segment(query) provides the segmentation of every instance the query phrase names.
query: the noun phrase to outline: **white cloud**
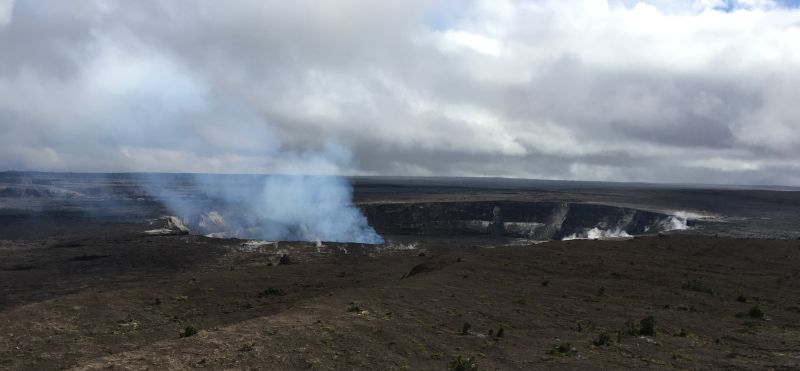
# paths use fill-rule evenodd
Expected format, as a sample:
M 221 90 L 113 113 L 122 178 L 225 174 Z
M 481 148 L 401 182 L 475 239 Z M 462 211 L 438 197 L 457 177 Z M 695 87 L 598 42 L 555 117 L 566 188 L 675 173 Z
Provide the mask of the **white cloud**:
M 11 22 L 12 18 L 15 0 L 0 0 L 0 27 L 1 27 Z
M 14 21 L 0 29 L 0 50 L 15 50 L 0 61 L 0 167 L 68 170 L 163 169 L 261 171 L 305 167 L 331 172 L 332 168 L 312 154 L 332 141 L 351 150 L 352 162 L 339 155 L 330 163 L 346 172 L 364 174 L 489 175 L 655 181 L 796 183 L 790 164 L 800 158 L 800 112 L 794 98 L 800 78 L 800 10 L 764 0 L 629 1 L 625 0 L 540 1 L 478 0 L 471 2 L 428 1 L 380 2 L 350 0 L 328 6 L 310 0 L 293 2 L 237 0 L 232 4 L 201 0 L 192 7 L 152 1 L 131 2 L 69 3 L 56 7 L 34 2 L 7 2 L 0 2 L 0 23 L 14 11 Z M 430 13 L 448 13 L 447 21 L 431 25 Z
M 441 43 L 442 50 L 449 51 L 457 50 L 459 48 L 467 48 L 479 53 L 494 57 L 497 57 L 504 53 L 501 45 L 498 41 L 485 36 L 463 31 L 447 31 L 442 34 Z

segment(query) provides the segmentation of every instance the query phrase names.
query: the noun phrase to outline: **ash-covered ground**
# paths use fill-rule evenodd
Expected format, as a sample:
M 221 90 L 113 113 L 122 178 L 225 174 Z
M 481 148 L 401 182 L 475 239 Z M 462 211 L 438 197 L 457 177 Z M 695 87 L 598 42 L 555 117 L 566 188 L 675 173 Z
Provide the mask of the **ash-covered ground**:
M 170 189 L 169 195 L 198 206 L 196 215 L 178 215 L 137 176 L 122 174 L 1 173 L 0 182 L 0 369 L 149 369 L 190 368 L 231 369 L 440 369 L 473 363 L 481 369 L 563 369 L 680 368 L 797 369 L 800 365 L 800 194 L 794 189 L 538 181 L 501 179 L 353 178 L 355 204 L 386 243 L 376 244 L 268 241 L 258 237 L 257 221 L 231 228 L 236 210 L 203 193 L 189 175 L 160 175 L 158 186 Z M 218 176 L 221 182 L 235 183 L 255 178 Z M 164 216 L 176 216 L 188 234 Z

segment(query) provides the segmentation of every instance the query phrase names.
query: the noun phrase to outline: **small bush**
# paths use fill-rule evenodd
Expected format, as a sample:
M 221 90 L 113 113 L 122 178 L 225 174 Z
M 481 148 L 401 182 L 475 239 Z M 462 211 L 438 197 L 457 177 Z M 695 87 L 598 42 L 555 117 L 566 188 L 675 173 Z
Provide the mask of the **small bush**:
M 495 337 L 499 338 L 503 338 L 504 336 L 504 328 L 502 327 L 500 327 L 497 332 L 495 336 Z
M 254 346 L 251 344 L 245 344 L 238 350 L 241 352 L 249 352 L 254 350 Z
M 281 296 L 287 295 L 286 294 L 286 293 L 283 289 L 270 287 L 260 292 L 259 297 Z
M 655 320 L 653 316 L 648 316 L 640 321 L 640 325 L 639 334 L 647 336 L 656 336 L 656 324 Z
M 449 371 L 477 371 L 478 367 L 473 357 L 465 358 L 458 356 L 457 358 L 449 362 L 447 366 Z
M 760 306 L 754 306 L 749 310 L 748 315 L 753 318 L 762 319 L 764 318 L 764 312 L 758 307 Z
M 585 329 L 589 329 L 587 330 L 593 331 L 596 329 L 596 325 L 590 321 L 582 320 L 578 320 L 576 323 L 576 331 L 581 332 Z
M 565 343 L 561 343 L 553 347 L 549 352 L 550 356 L 551 355 L 562 357 L 571 355 L 578 352 L 570 343 L 566 342 Z
M 353 312 L 358 313 L 362 311 L 361 307 L 357 304 L 355 303 L 350 303 L 347 308 L 347 312 Z
M 745 303 L 747 302 L 747 298 L 743 295 L 741 295 L 736 298 L 736 301 L 741 303 Z
M 464 322 L 462 326 L 462 330 L 461 333 L 462 335 L 466 335 L 468 334 L 471 327 L 471 324 L 468 322 Z
M 637 324 L 631 321 L 626 322 L 626 326 L 628 327 L 627 332 L 628 334 L 636 336 L 655 336 L 657 332 L 655 319 L 653 316 L 649 316 L 641 320 Z
M 612 344 L 612 340 L 610 335 L 606 330 L 602 330 L 599 334 L 597 339 L 592 342 L 596 346 L 605 346 L 610 345 Z
M 197 334 L 199 330 L 194 326 L 189 325 L 191 326 L 186 326 L 184 330 L 180 333 L 180 337 L 189 337 Z

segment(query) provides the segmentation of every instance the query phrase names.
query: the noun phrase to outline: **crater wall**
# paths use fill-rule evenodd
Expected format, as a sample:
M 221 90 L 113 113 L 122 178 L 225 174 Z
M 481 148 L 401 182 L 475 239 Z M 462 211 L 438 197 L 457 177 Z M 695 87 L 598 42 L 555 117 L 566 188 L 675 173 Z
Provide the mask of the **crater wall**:
M 562 239 L 571 236 L 585 236 L 589 230 L 616 231 L 620 234 L 636 235 L 661 232 L 674 229 L 682 223 L 685 227 L 686 220 L 677 220 L 675 216 L 630 208 L 587 203 L 498 201 L 478 201 L 476 202 L 442 202 L 366 204 L 361 206 L 371 225 L 381 234 L 448 235 L 492 235 L 535 239 L 540 240 Z

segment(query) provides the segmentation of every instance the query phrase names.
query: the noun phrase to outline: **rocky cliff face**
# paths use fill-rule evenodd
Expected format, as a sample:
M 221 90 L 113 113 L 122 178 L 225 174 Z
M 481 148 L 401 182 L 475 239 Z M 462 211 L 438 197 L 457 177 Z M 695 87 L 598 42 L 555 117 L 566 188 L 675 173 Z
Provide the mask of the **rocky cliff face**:
M 495 201 L 480 201 L 478 202 L 446 202 L 367 204 L 361 206 L 372 226 L 381 234 L 454 235 L 497 235 L 541 240 L 560 239 L 571 236 L 578 237 L 588 237 L 591 230 L 612 231 L 621 235 L 633 235 L 657 233 L 685 226 L 685 221 L 676 220 L 675 216 L 630 208 L 584 203 Z

